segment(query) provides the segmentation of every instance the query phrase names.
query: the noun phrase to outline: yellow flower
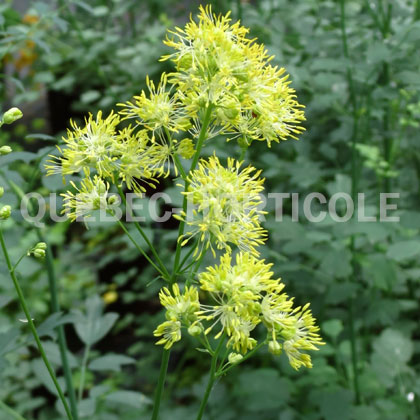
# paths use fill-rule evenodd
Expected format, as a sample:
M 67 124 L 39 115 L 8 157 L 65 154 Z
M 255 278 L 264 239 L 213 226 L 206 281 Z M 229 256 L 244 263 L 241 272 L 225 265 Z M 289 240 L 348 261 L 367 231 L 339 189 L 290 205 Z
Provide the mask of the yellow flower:
M 81 217 L 85 218 L 90 216 L 92 211 L 97 210 L 106 210 L 108 207 L 108 196 L 109 184 L 96 175 L 91 179 L 86 171 L 86 178 L 81 181 L 80 187 L 77 187 L 75 183 L 71 180 L 71 185 L 76 189 L 76 193 L 67 190 L 67 193 L 61 194 L 64 198 L 64 208 L 63 212 L 72 222 Z
M 308 306 L 293 308 L 293 300 L 283 293 L 284 285 L 279 279 L 274 279 L 271 270 L 271 264 L 266 264 L 264 260 L 260 260 L 248 253 L 238 253 L 233 265 L 231 255 L 225 253 L 218 266 L 209 267 L 199 275 L 200 289 L 209 293 L 212 301 L 210 305 L 201 305 L 201 310 L 197 314 L 199 319 L 203 322 L 211 321 L 211 325 L 205 331 L 208 335 L 216 325 L 220 325 L 220 329 L 214 338 L 219 339 L 224 333 L 229 338 L 226 346 L 244 354 L 258 343 L 251 335 L 257 325 L 263 324 L 267 331 L 268 350 L 275 355 L 281 354 L 282 350 L 286 353 L 293 368 L 297 369 L 302 366 L 312 367 L 310 355 L 300 352 L 306 350 L 317 350 L 317 346 L 322 345 L 322 341 L 318 333 L 319 329 L 316 325 Z
M 316 325 L 308 304 L 307 304 L 302 308 L 297 308 L 297 313 L 295 316 L 295 322 L 293 327 L 287 328 L 279 333 L 286 339 L 283 344 L 284 350 L 289 359 L 291 366 L 296 369 L 302 366 L 310 368 L 312 367 L 311 359 L 309 355 L 300 352 L 300 350 L 317 350 L 317 346 L 324 344 L 318 333 L 319 329 Z
M 250 252 L 254 254 L 258 254 L 256 247 L 264 242 L 267 233 L 260 225 L 259 218 L 264 212 L 258 208 L 261 203 L 260 193 L 263 189 L 263 179 L 259 178 L 260 172 L 251 166 L 241 169 L 241 163 L 229 157 L 226 168 L 221 165 L 218 157 L 214 156 L 206 160 L 201 160 L 196 170 L 191 173 L 188 180 L 189 184 L 188 190 L 185 192 L 188 202 L 194 206 L 192 217 L 183 212 L 175 217 L 185 220 L 190 229 L 183 237 L 183 246 L 191 237 L 198 236 L 201 243 L 201 248 L 199 252 L 210 247 L 214 253 L 214 248 L 231 251 L 230 244 L 234 244 L 241 250 Z
M 114 148 L 117 159 L 114 163 L 114 172 L 118 174 L 119 179 L 126 184 L 127 188 L 137 193 L 144 192 L 145 190 L 144 184 L 154 187 L 156 180 L 157 172 L 155 168 L 156 163 L 156 159 L 153 155 L 152 143 L 148 135 L 147 131 L 143 130 L 136 131 L 133 127 L 129 126 L 120 131 L 116 137 L 116 142 Z
M 126 119 L 135 119 L 137 124 L 146 128 L 154 132 L 157 130 L 167 129 L 174 132 L 183 131 L 189 128 L 190 124 L 189 120 L 184 114 L 183 108 L 177 99 L 177 95 L 172 95 L 170 91 L 166 89 L 167 81 L 167 75 L 163 72 L 160 82 L 157 87 L 148 77 L 146 81 L 149 92 L 149 97 L 143 90 L 139 96 L 134 97 L 134 102 L 121 103 L 117 105 L 125 107 L 119 112 Z
M 162 305 L 166 310 L 165 316 L 167 320 L 158 326 L 153 335 L 159 337 L 164 336 L 155 344 L 165 344 L 165 349 L 169 349 L 173 344 L 181 339 L 181 326 L 187 327 L 189 334 L 195 336 L 200 335 L 203 330 L 197 321 L 198 320 L 197 313 L 200 307 L 198 291 L 195 287 L 185 287 L 184 293 L 181 293 L 178 284 L 172 285 L 172 292 L 166 287 L 162 288 L 159 294 L 160 301 Z
M 59 173 L 66 175 L 80 172 L 87 168 L 92 168 L 96 170 L 100 176 L 108 177 L 112 176 L 113 169 L 113 161 L 116 159 L 114 155 L 116 142 L 116 127 L 120 120 L 119 116 L 111 112 L 104 120 L 102 117 L 102 113 L 100 110 L 95 119 L 90 113 L 83 128 L 79 127 L 74 121 L 70 121 L 72 129 L 67 131 L 67 137 L 62 137 L 67 147 L 62 149 L 57 147 L 62 157 L 51 156 L 51 159 L 46 167 L 48 174 Z
M 192 286 L 190 287 L 186 287 L 183 293 L 181 294 L 178 284 L 174 284 L 172 287 L 172 293 L 166 287 L 161 290 L 159 294 L 160 302 L 166 309 L 166 317 L 168 320 L 172 319 L 183 320 L 191 323 L 196 320 L 195 312 L 199 310 L 200 305 L 199 303 L 198 292 L 196 288 Z
M 181 322 L 174 320 L 169 320 L 159 325 L 154 332 L 154 336 L 159 337 L 163 337 L 155 344 L 159 345 L 163 345 L 166 350 L 170 349 L 175 342 L 180 341 L 181 337 Z
M 115 290 L 112 290 L 108 291 L 102 296 L 103 300 L 106 304 L 111 304 L 117 301 L 118 299 L 118 294 Z
M 269 64 L 273 57 L 269 56 L 264 46 L 247 37 L 249 31 L 238 23 L 232 23 L 228 13 L 224 16 L 217 16 L 211 12 L 211 6 L 201 7 L 197 22 L 191 19 L 184 29 L 178 28 L 167 37 L 165 44 L 174 49 L 174 53 L 164 56 L 162 60 L 172 59 L 176 66 L 176 72 L 169 75 L 169 81 L 177 86 L 177 93 L 189 116 L 195 118 L 199 112 L 210 103 L 215 107 L 215 119 L 213 124 L 223 127 L 224 132 L 243 139 L 249 145 L 254 140 L 267 141 L 269 146 L 274 141 L 284 140 L 289 137 L 294 138 L 304 130 L 299 124 L 305 119 L 301 106 L 296 100 L 295 91 L 291 88 L 284 68 L 278 68 Z

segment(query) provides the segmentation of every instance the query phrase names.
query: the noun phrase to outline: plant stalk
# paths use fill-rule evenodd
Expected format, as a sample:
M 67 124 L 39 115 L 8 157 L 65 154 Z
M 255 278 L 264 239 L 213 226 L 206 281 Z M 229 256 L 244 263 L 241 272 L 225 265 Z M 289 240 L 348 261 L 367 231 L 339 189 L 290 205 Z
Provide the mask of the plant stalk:
M 225 336 L 223 335 L 220 339 L 220 341 L 213 355 L 211 365 L 210 374 L 207 386 L 202 400 L 200 406 L 199 412 L 197 416 L 196 420 L 201 420 L 203 416 L 207 403 L 215 382 L 216 378 L 216 373 L 218 358 L 220 352 L 223 345 Z
M 23 417 L 17 412 L 0 400 L 0 410 L 12 417 L 9 417 L 15 420 L 25 420 L 25 418 Z
M 207 131 L 210 124 L 213 105 L 210 103 L 207 108 L 204 117 L 201 129 L 197 143 L 196 150 L 194 157 L 189 170 L 187 176 L 196 168 L 204 142 L 206 138 Z M 185 221 L 180 221 L 178 233 L 178 241 L 177 243 L 173 271 L 171 279 L 171 283 L 174 283 L 176 280 L 180 259 L 181 253 L 181 243 L 180 239 L 184 233 L 185 225 Z M 186 195 L 184 195 L 182 208 L 183 212 L 187 212 L 187 199 Z M 184 184 L 184 193 L 188 190 L 189 183 L 187 178 Z
M 153 245 L 137 221 L 133 221 L 136 228 L 149 247 L 152 253 L 155 258 L 161 269 L 157 271 L 159 271 L 165 279 L 170 277 L 170 276 L 168 271 L 162 261 Z M 117 186 L 119 194 L 127 210 L 129 210 L 131 218 L 135 218 L 132 210 L 127 204 L 127 202 L 123 192 L 120 186 Z M 143 255 L 147 258 L 150 263 L 151 261 L 145 254 L 142 250 Z M 152 263 L 155 268 L 156 268 L 156 265 Z
M 155 395 L 153 411 L 151 420 L 158 420 L 160 405 L 161 401 L 168 367 L 170 355 L 170 350 L 163 349 L 159 378 L 157 387 Z
M 37 345 L 39 351 L 50 376 L 58 393 L 60 399 L 64 407 L 64 409 L 69 420 L 74 420 L 70 410 L 63 392 L 58 382 L 53 369 L 47 357 L 31 317 L 27 304 L 13 268 L 6 246 L 3 235 L 2 229 L 0 227 L 0 242 L 9 272 L 13 282 L 22 308 L 27 320 L 30 329 Z
M 65 333 L 63 324 L 56 328 L 58 337 L 58 342 L 63 371 L 66 383 L 70 406 L 74 420 L 78 420 L 78 414 L 76 396 L 73 383 L 71 369 L 68 361 L 67 352 L 67 345 Z M 51 309 L 52 313 L 56 313 L 60 312 L 60 308 L 57 289 L 57 282 L 52 253 L 50 248 L 47 243 L 46 256 L 46 263 L 49 287 L 51 299 Z M 8 181 L 9 185 L 21 201 L 24 196 L 23 191 L 12 181 Z M 47 242 L 41 230 L 37 228 L 37 235 L 40 242 L 48 243 Z M 32 205 L 28 200 L 28 210 L 30 211 L 34 210 Z M 34 172 L 32 178 L 32 179 L 36 179 Z M 16 268 L 18 263 L 14 264 Z
M 72 374 L 67 355 L 67 343 L 63 324 L 57 327 L 57 329 L 59 350 L 62 363 L 62 367 L 66 383 L 70 406 L 74 420 L 78 420 L 78 411 L 75 391 L 72 378 Z M 52 313 L 56 313 L 60 312 L 60 307 L 58 298 L 57 285 L 52 253 L 50 248 L 47 244 L 46 255 L 46 262 L 51 301 L 51 309 Z M 38 237 L 41 242 L 46 242 L 42 232 L 38 229 Z
M 352 73 L 350 66 L 348 66 L 346 71 L 349 89 L 350 99 L 352 107 L 353 121 L 353 129 L 351 143 L 351 172 L 352 186 L 351 190 L 353 202 L 355 202 L 357 194 L 358 175 L 357 170 L 357 156 L 356 143 L 358 127 L 358 116 L 356 95 Z M 353 385 L 356 399 L 356 403 L 360 403 L 360 397 L 358 371 L 358 359 L 356 338 L 353 311 L 354 299 L 350 298 L 348 304 L 349 326 L 350 330 L 351 350 L 353 377 Z M 345 0 L 340 0 L 340 23 L 342 35 L 342 39 L 343 53 L 346 59 L 350 59 L 347 40 L 346 25 Z M 358 268 L 355 258 L 355 239 L 353 234 L 350 241 L 350 250 L 352 254 L 352 272 L 355 277 Z

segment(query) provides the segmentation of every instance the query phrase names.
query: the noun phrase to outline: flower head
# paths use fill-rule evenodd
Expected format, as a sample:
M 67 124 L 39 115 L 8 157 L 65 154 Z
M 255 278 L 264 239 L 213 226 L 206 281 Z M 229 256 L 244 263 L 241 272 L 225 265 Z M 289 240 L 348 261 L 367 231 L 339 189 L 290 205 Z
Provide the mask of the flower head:
M 263 179 L 259 178 L 260 171 L 256 171 L 251 165 L 241 170 L 241 163 L 229 157 L 227 167 L 223 167 L 217 157 L 213 156 L 206 160 L 201 160 L 198 167 L 189 177 L 189 187 L 185 193 L 189 203 L 195 207 L 191 219 L 185 212 L 181 212 L 179 217 L 186 222 L 190 229 L 184 236 L 184 245 L 191 237 L 198 236 L 203 248 L 211 248 L 214 253 L 213 245 L 218 249 L 224 249 L 231 251 L 230 243 L 236 245 L 239 249 L 257 254 L 256 247 L 264 242 L 266 232 L 260 225 L 259 218 L 264 212 L 257 207 L 261 204 L 260 193 L 263 189 Z
M 164 322 L 158 326 L 154 332 L 155 337 L 163 337 L 155 344 L 160 345 L 164 345 L 164 347 L 167 351 L 174 343 L 181 340 L 181 322 L 174 320 L 170 320 Z
M 305 118 L 300 104 L 296 101 L 296 97 L 284 69 L 269 64 L 273 57 L 269 56 L 264 46 L 247 37 L 249 30 L 241 26 L 238 22 L 232 23 L 228 13 L 224 16 L 215 16 L 209 7 L 199 9 L 198 22 L 191 19 L 184 29 L 178 28 L 167 37 L 165 44 L 173 48 L 176 52 L 162 57 L 162 60 L 170 59 L 176 64 L 176 71 L 169 75 L 169 80 L 177 86 L 177 92 L 189 115 L 195 117 L 200 110 L 211 102 L 215 108 L 216 117 L 214 124 L 224 127 L 225 132 L 244 139 L 249 144 L 254 140 L 267 141 L 269 146 L 274 141 L 284 140 L 289 137 L 295 138 L 304 129 L 299 125 Z
M 238 253 L 234 262 L 229 254 L 225 254 L 221 259 L 220 265 L 207 268 L 199 277 L 201 290 L 209 293 L 212 301 L 210 305 L 201 304 L 201 310 L 198 314 L 202 322 L 210 321 L 211 325 L 206 330 L 207 335 L 218 324 L 220 329 L 215 338 L 221 337 L 224 333 L 228 338 L 227 346 L 243 354 L 255 347 L 257 341 L 252 336 L 252 331 L 260 324 L 264 325 L 267 331 L 267 339 L 270 352 L 274 354 L 280 354 L 283 348 L 289 359 L 291 366 L 297 369 L 301 366 L 311 367 L 310 362 L 310 357 L 301 350 L 317 350 L 317 346 L 323 344 L 318 334 L 319 329 L 316 325 L 308 306 L 293 308 L 293 301 L 283 292 L 284 284 L 278 279 L 273 278 L 270 265 L 248 253 Z M 277 341 L 282 339 L 282 344 Z
M 162 306 L 166 308 L 165 316 L 167 320 L 158 326 L 154 333 L 155 336 L 162 337 L 156 344 L 165 344 L 165 349 L 169 349 L 173 344 L 181 339 L 181 327 L 185 326 L 191 335 L 196 336 L 201 334 L 202 329 L 197 322 L 198 318 L 197 316 L 200 306 L 198 295 L 198 291 L 194 286 L 188 287 L 181 293 L 178 285 L 174 284 L 171 291 L 165 287 L 160 291 L 159 296 Z
M 125 107 L 119 112 L 126 119 L 135 119 L 137 125 L 142 126 L 154 132 L 157 130 L 167 129 L 176 132 L 180 130 L 184 131 L 189 128 L 190 124 L 189 120 L 185 114 L 181 105 L 178 101 L 176 95 L 172 95 L 170 91 L 166 88 L 167 84 L 167 75 L 163 72 L 160 82 L 157 87 L 148 77 L 146 81 L 149 92 L 149 96 L 143 90 L 140 95 L 134 97 L 134 101 L 119 105 Z
M 53 156 L 46 167 L 49 174 L 57 173 L 58 172 L 66 175 L 80 172 L 88 168 L 96 170 L 100 176 L 112 176 L 113 168 L 113 161 L 117 158 L 114 156 L 116 141 L 116 127 L 120 120 L 119 116 L 111 112 L 106 118 L 101 117 L 103 112 L 99 111 L 95 119 L 91 113 L 85 121 L 85 127 L 80 127 L 73 121 L 71 121 L 71 128 L 67 132 L 67 137 L 62 137 L 67 147 L 63 148 L 57 147 L 62 156 L 59 157 Z
M 92 211 L 97 210 L 106 210 L 108 207 L 108 197 L 109 184 L 96 175 L 92 179 L 87 172 L 86 177 L 81 182 L 80 187 L 77 187 L 74 182 L 70 182 L 77 192 L 75 193 L 69 191 L 62 195 L 64 198 L 64 209 L 63 211 L 71 221 L 74 221 L 80 217 L 86 218 L 90 216 Z

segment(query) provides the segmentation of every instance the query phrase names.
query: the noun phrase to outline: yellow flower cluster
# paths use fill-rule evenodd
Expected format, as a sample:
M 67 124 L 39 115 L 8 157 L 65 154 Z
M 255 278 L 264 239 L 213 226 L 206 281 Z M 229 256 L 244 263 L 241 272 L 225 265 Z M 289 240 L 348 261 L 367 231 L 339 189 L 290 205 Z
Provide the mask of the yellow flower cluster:
M 176 72 L 169 74 L 170 82 L 176 85 L 178 94 L 189 115 L 197 116 L 202 108 L 211 103 L 216 109 L 215 124 L 221 125 L 225 132 L 241 137 L 248 145 L 254 140 L 267 141 L 268 145 L 273 141 L 285 140 L 288 136 L 294 138 L 304 130 L 299 124 L 305 119 L 301 106 L 296 100 L 295 91 L 291 88 L 284 68 L 278 68 L 269 64 L 273 57 L 269 56 L 263 45 L 256 43 L 254 39 L 247 38 L 248 30 L 237 22 L 232 25 L 229 15 L 221 16 L 214 15 L 209 7 L 199 9 L 198 23 L 192 20 L 182 29 L 177 27 L 164 42 L 176 51 L 165 56 L 161 60 L 171 59 L 176 64 Z
M 186 287 L 183 293 L 181 294 L 178 284 L 174 284 L 172 288 L 172 292 L 167 288 L 163 288 L 160 292 L 159 296 L 161 304 L 166 308 L 166 321 L 159 325 L 153 334 L 158 337 L 163 337 L 156 343 L 164 345 L 165 349 L 169 349 L 173 344 L 181 339 L 181 327 L 182 325 L 190 327 L 198 320 L 197 313 L 199 311 L 200 307 L 198 291 L 195 287 Z
M 191 173 L 188 179 L 189 186 L 185 194 L 189 203 L 194 206 L 191 217 L 183 211 L 176 217 L 186 222 L 190 229 L 181 239 L 184 246 L 193 237 L 197 235 L 201 246 L 199 254 L 210 247 L 214 254 L 213 244 L 219 250 L 223 249 L 231 252 L 231 244 L 236 245 L 240 250 L 247 251 L 254 254 L 258 254 L 255 248 L 264 242 L 267 232 L 260 226 L 259 217 L 264 213 L 259 207 L 262 202 L 259 194 L 263 191 L 263 179 L 259 178 L 261 171 L 257 171 L 251 166 L 241 169 L 242 163 L 230 158 L 227 162 L 227 167 L 223 167 L 215 155 L 206 160 L 202 159 L 199 164 L 198 168 Z
M 53 156 L 46 167 L 48 174 L 59 173 L 66 175 L 81 173 L 88 168 L 110 183 L 125 183 L 128 188 L 137 192 L 144 191 L 144 184 L 154 185 L 156 178 L 169 175 L 172 166 L 177 175 L 177 166 L 172 164 L 176 155 L 191 159 L 195 151 L 195 140 L 199 135 L 205 110 L 211 109 L 206 139 L 223 132 L 228 139 L 238 137 L 242 145 L 249 145 L 254 140 L 266 140 L 270 147 L 271 142 L 297 136 L 303 129 L 299 123 L 305 119 L 302 108 L 296 100 L 284 69 L 275 67 L 270 64 L 271 59 L 264 47 L 247 37 L 248 30 L 237 23 L 232 24 L 229 15 L 219 16 L 212 14 L 210 7 L 201 7 L 197 22 L 191 20 L 183 29 L 177 28 L 164 42 L 176 51 L 161 60 L 173 59 L 177 70 L 169 75 L 164 73 L 157 85 L 147 78 L 148 92 L 143 91 L 131 101 L 118 105 L 123 107 L 118 114 L 112 113 L 105 118 L 100 111 L 95 118 L 90 114 L 81 128 L 73 121 L 64 140 L 65 147 L 59 149 L 59 157 Z M 132 126 L 121 130 L 117 127 L 122 120 L 133 121 Z M 234 231 L 233 236 L 243 235 Z M 179 138 L 186 138 L 179 143 Z
M 285 352 L 292 367 L 298 369 L 302 366 L 311 367 L 311 357 L 303 351 L 310 350 L 317 350 L 317 345 L 323 344 L 308 304 L 303 307 L 294 307 L 293 300 L 283 291 L 284 285 L 279 279 L 275 279 L 271 271 L 271 264 L 267 264 L 249 253 L 238 253 L 233 264 L 231 255 L 227 253 L 221 258 L 220 264 L 209 268 L 199 275 L 200 291 L 207 294 L 212 304 L 199 304 L 198 291 L 194 286 L 187 287 L 182 295 L 178 286 L 174 285 L 172 294 L 168 289 L 164 288 L 160 295 L 161 304 L 166 308 L 166 321 L 156 329 L 155 335 L 161 338 L 158 344 L 164 344 L 167 349 L 181 339 L 181 328 L 186 327 L 191 335 L 207 335 L 216 328 L 215 340 L 227 335 L 228 340 L 226 346 L 234 352 L 245 354 L 257 345 L 256 339 L 252 337 L 252 331 L 260 324 L 264 326 L 267 332 L 266 342 L 270 352 L 277 355 Z M 238 357 L 231 358 L 240 361 Z
M 63 195 L 64 199 L 64 210 L 68 218 L 72 221 L 74 221 L 79 218 L 89 217 L 94 210 L 106 210 L 108 207 L 110 198 L 108 194 L 109 188 L 109 184 L 96 175 L 92 179 L 87 172 L 85 177 L 81 182 L 80 187 L 77 187 L 75 183 L 71 181 L 71 185 L 75 188 L 76 194 L 69 191 Z

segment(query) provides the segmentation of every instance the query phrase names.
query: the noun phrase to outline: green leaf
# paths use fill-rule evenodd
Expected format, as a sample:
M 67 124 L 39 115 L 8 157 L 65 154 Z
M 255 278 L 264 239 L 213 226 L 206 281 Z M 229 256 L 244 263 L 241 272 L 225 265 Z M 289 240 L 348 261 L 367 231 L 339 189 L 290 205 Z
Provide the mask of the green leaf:
M 373 254 L 365 257 L 362 262 L 363 269 L 364 275 L 368 283 L 372 284 L 379 289 L 384 290 L 391 290 L 397 281 L 397 275 L 395 266 L 395 262 L 389 260 L 384 254 Z
M 134 408 L 140 409 L 151 402 L 144 394 L 138 392 L 121 390 L 122 391 L 116 391 L 109 394 L 105 397 L 106 401 L 116 404 L 121 405 L 126 405 L 130 406 Z
M 88 299 L 86 303 L 87 312 L 85 316 L 79 311 L 75 312 L 76 319 L 75 328 L 78 335 L 85 345 L 91 346 L 103 338 L 111 329 L 119 316 L 117 313 L 108 313 L 103 316 L 103 303 L 99 296 L 95 296 Z
M 235 391 L 240 399 L 247 401 L 247 410 L 257 411 L 262 410 L 273 410 L 278 409 L 286 404 L 290 396 L 290 384 L 288 380 L 280 377 L 279 372 L 274 369 L 265 368 L 261 369 L 241 372 L 238 378 L 238 381 L 235 386 Z
M 320 410 L 322 415 L 325 420 L 346 420 L 350 418 L 350 412 L 352 405 L 353 395 L 352 397 L 352 392 L 346 389 L 339 389 L 333 392 L 329 392 L 322 395 L 320 401 Z
M 411 359 L 413 352 L 413 345 L 411 340 L 397 330 L 389 328 L 383 331 L 379 337 L 373 342 L 373 352 L 371 355 L 371 361 L 373 370 L 375 371 L 380 381 L 388 388 L 392 387 L 404 368 L 407 362 Z
M 352 273 L 351 260 L 351 255 L 347 249 L 343 249 L 339 250 L 333 249 L 324 254 L 320 267 L 321 270 L 331 276 L 334 276 L 338 278 L 343 278 L 348 277 Z
M 99 91 L 91 90 L 86 92 L 81 95 L 81 101 L 84 103 L 91 103 L 95 101 L 100 98 L 101 95 Z
M 45 365 L 42 359 L 40 358 L 32 361 L 32 368 L 35 375 L 42 384 L 47 388 L 49 392 L 57 396 L 58 396 L 57 390 Z M 56 379 L 64 393 L 66 389 L 65 379 L 61 377 Z
M 416 257 L 420 256 L 420 241 L 412 240 L 408 240 L 406 241 L 402 241 L 392 244 L 389 248 L 387 252 L 387 256 L 395 261 L 400 262 Z
M 334 339 L 342 332 L 343 328 L 343 324 L 341 320 L 337 319 L 333 319 L 326 321 L 322 324 L 322 329 L 321 327 L 322 332 Z
M 135 359 L 122 355 L 113 354 L 109 354 L 98 358 L 92 361 L 88 367 L 92 370 L 101 371 L 105 371 L 109 370 L 118 372 L 121 371 L 122 366 L 136 363 Z

